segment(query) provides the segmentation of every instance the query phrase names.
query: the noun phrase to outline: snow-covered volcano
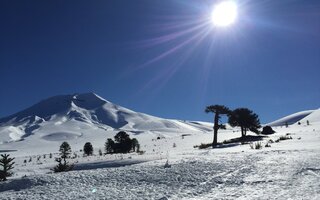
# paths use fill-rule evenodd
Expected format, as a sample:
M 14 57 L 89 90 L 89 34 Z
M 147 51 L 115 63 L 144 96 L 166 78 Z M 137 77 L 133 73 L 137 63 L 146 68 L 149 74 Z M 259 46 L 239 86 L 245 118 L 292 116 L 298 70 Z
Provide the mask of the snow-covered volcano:
M 101 131 L 116 131 L 120 129 L 135 133 L 150 132 L 167 133 L 171 132 L 178 133 L 182 132 L 207 131 L 211 130 L 211 125 L 192 122 L 184 122 L 176 120 L 170 120 L 156 117 L 141 113 L 136 112 L 112 103 L 93 93 L 87 93 L 83 94 L 61 95 L 52 97 L 42 101 L 22 111 L 7 117 L 0 119 L 0 141 L 4 143 L 21 140 L 29 136 L 41 133 L 43 139 L 49 140 L 72 139 L 82 136 L 86 132 L 91 132 L 98 129 Z

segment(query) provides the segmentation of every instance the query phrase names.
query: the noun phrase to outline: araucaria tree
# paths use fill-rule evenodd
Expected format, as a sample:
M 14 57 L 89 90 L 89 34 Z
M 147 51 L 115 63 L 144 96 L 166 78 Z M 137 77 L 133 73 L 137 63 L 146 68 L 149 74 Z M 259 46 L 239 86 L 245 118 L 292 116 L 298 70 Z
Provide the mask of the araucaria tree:
M 134 138 L 130 141 L 132 141 L 132 149 L 135 153 L 135 151 L 139 152 L 140 148 L 140 145 L 137 139 L 135 138 Z
M 110 138 L 108 138 L 105 144 L 105 151 L 107 154 L 110 153 L 128 153 L 134 151 L 140 151 L 140 146 L 138 140 L 135 138 L 131 139 L 128 134 L 124 131 L 119 131 L 114 137 L 115 141 L 114 141 Z
M 248 130 L 257 133 L 259 128 L 261 127 L 260 124 L 260 122 L 257 114 L 256 114 L 252 111 L 246 108 L 238 108 L 231 112 L 228 123 L 233 127 L 239 126 L 241 129 L 241 136 L 244 137 L 246 136 Z
M 86 142 L 83 149 L 84 153 L 85 154 L 89 156 L 93 154 L 93 147 L 91 143 L 90 142 Z
M 218 131 L 219 129 L 225 127 L 221 124 L 219 124 L 219 119 L 220 119 L 222 115 L 229 115 L 231 111 L 226 106 L 220 105 L 209 105 L 211 106 L 207 106 L 205 110 L 206 113 L 210 113 L 210 112 L 214 113 L 214 126 L 213 128 L 214 132 L 213 141 L 212 145 L 213 147 L 217 145 L 217 141 Z
M 8 157 L 11 155 L 7 154 L 1 154 L 0 165 L 3 168 L 1 169 L 0 170 L 0 181 L 6 181 L 8 177 L 12 175 L 12 172 L 10 172 L 14 167 L 12 166 L 16 163 L 12 161 L 15 159 L 13 158 Z
M 119 131 L 114 137 L 115 141 L 117 142 L 115 147 L 116 152 L 121 153 L 129 153 L 132 148 L 132 141 L 129 136 L 125 131 Z
M 54 172 L 59 172 L 68 171 L 72 169 L 73 167 L 73 165 L 68 163 L 66 160 L 68 158 L 69 158 L 71 153 L 72 153 L 70 145 L 66 142 L 63 142 L 60 147 L 59 152 L 60 150 L 60 157 L 58 158 L 56 158 L 56 160 L 58 163 L 58 165 L 53 168 Z
M 110 138 L 109 137 L 105 143 L 105 153 L 107 154 L 114 153 L 114 150 L 115 142 Z

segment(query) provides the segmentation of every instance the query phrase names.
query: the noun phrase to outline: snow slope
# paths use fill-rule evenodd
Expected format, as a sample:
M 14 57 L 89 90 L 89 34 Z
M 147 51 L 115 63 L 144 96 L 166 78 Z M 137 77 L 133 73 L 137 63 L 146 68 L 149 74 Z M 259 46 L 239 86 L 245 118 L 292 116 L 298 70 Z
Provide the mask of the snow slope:
M 320 116 L 320 109 L 318 109 L 314 111 L 310 114 L 305 117 L 301 120 L 301 123 L 305 123 L 306 124 L 308 120 L 310 124 L 311 123 L 319 123 L 320 121 L 319 122 Z
M 301 111 L 284 117 L 275 121 L 271 122 L 265 125 L 274 126 L 285 126 L 286 122 L 289 125 L 296 123 L 307 116 L 314 112 L 316 110 L 309 110 L 305 111 Z
M 150 134 L 162 136 L 171 136 L 184 133 L 193 134 L 191 133 L 205 132 L 212 129 L 210 123 L 194 123 L 176 120 L 172 120 L 160 118 L 141 113 L 136 112 L 112 103 L 104 99 L 93 93 L 87 93 L 83 94 L 62 95 L 49 98 L 38 103 L 22 111 L 7 117 L 0 119 L 0 143 L 1 144 L 0 150 L 10 149 L 12 150 L 23 151 L 26 155 L 38 148 L 44 148 L 47 153 L 55 151 L 57 145 L 65 140 L 71 143 L 76 149 L 80 149 L 85 141 L 89 141 L 95 138 L 96 144 L 102 146 L 107 137 L 111 137 L 121 129 L 126 131 L 133 135 L 146 134 Z
M 30 158 L 17 153 L 15 176 L 6 182 L 0 184 L 0 199 L 115 199 L 168 199 L 172 200 L 237 199 L 297 199 L 320 199 L 320 118 L 313 117 L 314 121 L 309 126 L 293 124 L 288 127 L 274 127 L 277 133 L 267 137 L 262 141 L 263 147 L 270 139 L 274 141 L 281 136 L 287 135 L 293 138 L 276 143 L 271 143 L 271 147 L 264 147 L 260 150 L 252 150 L 248 145 L 238 145 L 226 148 L 194 150 L 193 145 L 210 142 L 212 138 L 211 133 L 196 133 L 183 138 L 177 135 L 154 141 L 154 134 L 139 134 L 139 140 L 146 153 L 142 155 L 135 154 L 80 157 L 70 160 L 76 163 L 76 171 L 56 174 L 49 173 L 49 168 L 54 165 L 54 160 L 47 157 L 37 161 L 35 156 L 31 162 L 24 163 L 23 160 Z M 234 130 L 224 130 L 219 133 L 219 140 L 237 137 L 241 134 Z M 164 164 L 168 159 L 170 167 L 164 169 Z M 37 151 L 41 156 L 41 149 Z

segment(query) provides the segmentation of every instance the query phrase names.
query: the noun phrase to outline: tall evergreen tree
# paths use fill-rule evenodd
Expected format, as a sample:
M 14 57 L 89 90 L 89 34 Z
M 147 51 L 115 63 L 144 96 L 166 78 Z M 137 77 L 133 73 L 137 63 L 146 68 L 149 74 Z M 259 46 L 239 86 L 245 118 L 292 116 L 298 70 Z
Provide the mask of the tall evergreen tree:
M 244 137 L 245 137 L 248 130 L 252 131 L 256 133 L 258 132 L 258 128 L 260 128 L 260 122 L 257 114 L 256 114 L 252 111 L 246 108 L 238 108 L 233 111 L 229 117 L 229 124 L 233 127 L 239 126 L 241 129 L 241 136 Z
M 59 150 L 60 152 L 60 157 L 55 159 L 58 164 L 53 169 L 54 172 L 59 172 L 68 171 L 72 169 L 73 168 L 73 164 L 69 164 L 66 160 L 68 158 L 69 158 L 71 153 L 72 153 L 70 145 L 66 142 L 63 142 L 60 146 Z
M 66 158 L 69 158 L 70 154 L 72 153 L 70 145 L 66 142 L 63 142 L 60 147 L 59 149 L 61 158 L 65 161 L 63 162 L 66 163 Z
M 110 138 L 109 137 L 105 143 L 105 153 L 107 154 L 114 153 L 115 142 Z
M 14 167 L 12 166 L 16 163 L 12 161 L 16 158 L 12 158 L 8 157 L 11 155 L 7 154 L 1 154 L 0 165 L 1 167 L 2 165 L 2 170 L 0 170 L 0 180 L 2 181 L 6 181 L 8 177 L 12 175 L 12 172 L 10 172 Z
M 229 115 L 229 114 L 231 111 L 226 106 L 220 105 L 209 105 L 211 106 L 207 106 L 205 110 L 206 113 L 210 113 L 210 112 L 214 113 L 214 124 L 213 131 L 214 129 L 213 141 L 212 145 L 213 147 L 217 145 L 217 142 L 218 130 L 224 127 L 223 125 L 219 124 L 219 120 L 221 117 L 221 115 Z

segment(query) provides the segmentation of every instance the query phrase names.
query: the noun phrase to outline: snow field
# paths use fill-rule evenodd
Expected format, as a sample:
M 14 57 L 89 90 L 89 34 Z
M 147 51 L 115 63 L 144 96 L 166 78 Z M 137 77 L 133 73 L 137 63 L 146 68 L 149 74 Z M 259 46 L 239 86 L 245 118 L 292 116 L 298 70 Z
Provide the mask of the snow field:
M 211 142 L 211 134 L 203 134 L 187 136 L 183 139 L 177 136 L 159 140 L 151 140 L 152 136 L 143 136 L 147 151 L 144 155 L 132 154 L 106 158 L 92 157 L 79 158 L 79 163 L 84 170 L 53 174 L 38 173 L 39 166 L 35 165 L 28 168 L 35 171 L 35 175 L 30 174 L 26 177 L 10 179 L 7 183 L 0 183 L 0 199 L 131 199 L 195 199 L 311 199 L 320 199 L 320 145 L 314 145 L 320 143 L 320 132 L 314 129 L 320 127 L 316 126 L 303 127 L 294 124 L 288 128 L 276 128 L 277 133 L 264 140 L 263 145 L 271 138 L 276 139 L 290 131 L 293 139 L 272 143 L 270 148 L 264 148 L 260 150 L 251 150 L 249 145 L 241 145 L 229 148 L 199 150 L 191 148 L 194 143 Z M 221 140 L 241 134 L 236 132 L 218 134 Z M 163 168 L 168 157 L 171 168 Z M 105 168 L 99 168 L 99 162 Z M 172 143 L 176 143 L 176 147 L 172 147 Z M 121 167 L 121 163 L 126 166 Z M 154 153 L 151 148 L 155 149 Z

